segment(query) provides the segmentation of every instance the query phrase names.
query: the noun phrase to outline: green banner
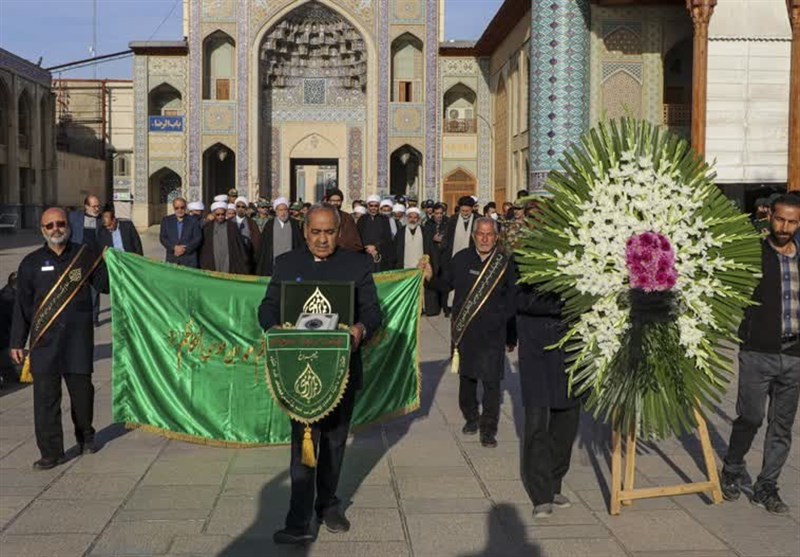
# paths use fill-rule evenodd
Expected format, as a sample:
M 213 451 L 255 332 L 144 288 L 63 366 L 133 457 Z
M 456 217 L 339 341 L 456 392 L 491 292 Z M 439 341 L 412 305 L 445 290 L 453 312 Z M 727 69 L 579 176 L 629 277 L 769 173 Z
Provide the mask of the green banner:
M 272 398 L 266 376 L 266 338 L 258 324 L 257 311 L 266 291 L 269 278 L 211 273 L 157 262 L 115 250 L 107 250 L 105 257 L 111 283 L 113 346 L 113 421 L 137 425 L 177 438 L 234 445 L 287 444 L 290 438 L 290 421 Z M 422 275 L 416 269 L 375 274 L 375 279 L 383 317 L 383 326 L 362 350 L 365 380 L 356 400 L 353 422 L 355 427 L 412 412 L 419 407 L 420 389 L 418 331 L 421 308 Z
M 267 353 L 267 381 L 274 399 L 291 418 L 307 424 L 315 423 L 333 411 L 340 401 L 347 387 L 351 345 L 349 331 L 316 332 L 282 329 L 266 331 Z

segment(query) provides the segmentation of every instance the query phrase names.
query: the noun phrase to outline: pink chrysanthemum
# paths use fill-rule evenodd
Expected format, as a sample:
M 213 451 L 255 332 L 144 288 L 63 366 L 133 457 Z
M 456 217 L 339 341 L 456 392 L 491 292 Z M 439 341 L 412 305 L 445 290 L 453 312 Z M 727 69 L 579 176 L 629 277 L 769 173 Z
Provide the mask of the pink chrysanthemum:
M 655 232 L 647 232 L 629 237 L 626 247 L 626 261 L 629 272 L 629 279 L 630 287 L 640 289 L 646 292 L 665 291 L 671 290 L 675 286 L 677 279 L 677 272 L 675 268 L 675 255 L 668 238 Z

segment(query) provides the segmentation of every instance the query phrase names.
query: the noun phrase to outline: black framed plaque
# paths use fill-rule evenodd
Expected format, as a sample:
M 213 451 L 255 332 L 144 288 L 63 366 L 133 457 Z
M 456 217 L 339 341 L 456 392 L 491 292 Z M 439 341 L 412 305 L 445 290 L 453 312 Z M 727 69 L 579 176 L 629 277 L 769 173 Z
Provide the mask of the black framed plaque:
M 281 287 L 281 323 L 295 323 L 300 315 L 304 313 L 319 314 L 339 314 L 339 324 L 350 326 L 354 324 L 354 282 L 303 282 L 282 282 Z

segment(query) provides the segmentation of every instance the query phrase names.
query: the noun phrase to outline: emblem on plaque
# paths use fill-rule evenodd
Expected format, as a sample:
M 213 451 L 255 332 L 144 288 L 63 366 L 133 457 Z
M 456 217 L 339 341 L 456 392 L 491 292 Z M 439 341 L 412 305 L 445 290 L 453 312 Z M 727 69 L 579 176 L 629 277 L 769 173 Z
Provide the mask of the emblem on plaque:
M 303 312 L 313 314 L 327 314 L 332 312 L 330 302 L 322 293 L 318 286 L 306 301 L 303 306 Z

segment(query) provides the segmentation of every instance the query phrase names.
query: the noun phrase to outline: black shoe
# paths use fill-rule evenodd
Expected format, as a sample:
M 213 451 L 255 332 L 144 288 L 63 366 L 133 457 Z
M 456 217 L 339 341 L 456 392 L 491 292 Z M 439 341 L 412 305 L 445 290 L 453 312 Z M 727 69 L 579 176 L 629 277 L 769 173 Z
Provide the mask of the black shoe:
M 321 518 L 321 521 L 329 532 L 334 533 L 339 533 L 348 532 L 350 529 L 350 521 L 346 518 L 344 514 L 337 506 L 324 512 Z
M 727 471 L 723 468 L 720 474 L 720 482 L 723 498 L 727 501 L 735 501 L 739 499 L 741 492 L 741 476 Z
M 489 433 L 482 433 L 480 440 L 482 446 L 488 448 L 493 448 L 497 447 L 497 443 L 496 439 L 495 434 Z
M 66 462 L 66 458 L 63 455 L 57 458 L 42 458 L 38 460 L 33 463 L 33 468 L 37 470 L 48 470 Z
M 772 514 L 785 514 L 789 512 L 789 508 L 781 499 L 778 494 L 778 489 L 775 485 L 769 484 L 755 487 L 753 496 L 750 503 L 763 508 Z
M 80 453 L 83 455 L 93 454 L 97 452 L 97 447 L 93 441 L 89 441 L 91 442 L 80 443 L 79 446 Z
M 468 420 L 465 424 L 462 429 L 462 434 L 467 435 L 475 435 L 478 431 L 478 425 L 477 421 Z
M 273 543 L 280 545 L 304 545 L 313 541 L 313 535 L 307 532 L 300 530 L 295 530 L 286 528 L 275 532 L 273 535 Z
M 445 318 L 449 318 L 451 314 L 451 312 L 448 308 L 447 310 L 444 310 L 443 313 Z

